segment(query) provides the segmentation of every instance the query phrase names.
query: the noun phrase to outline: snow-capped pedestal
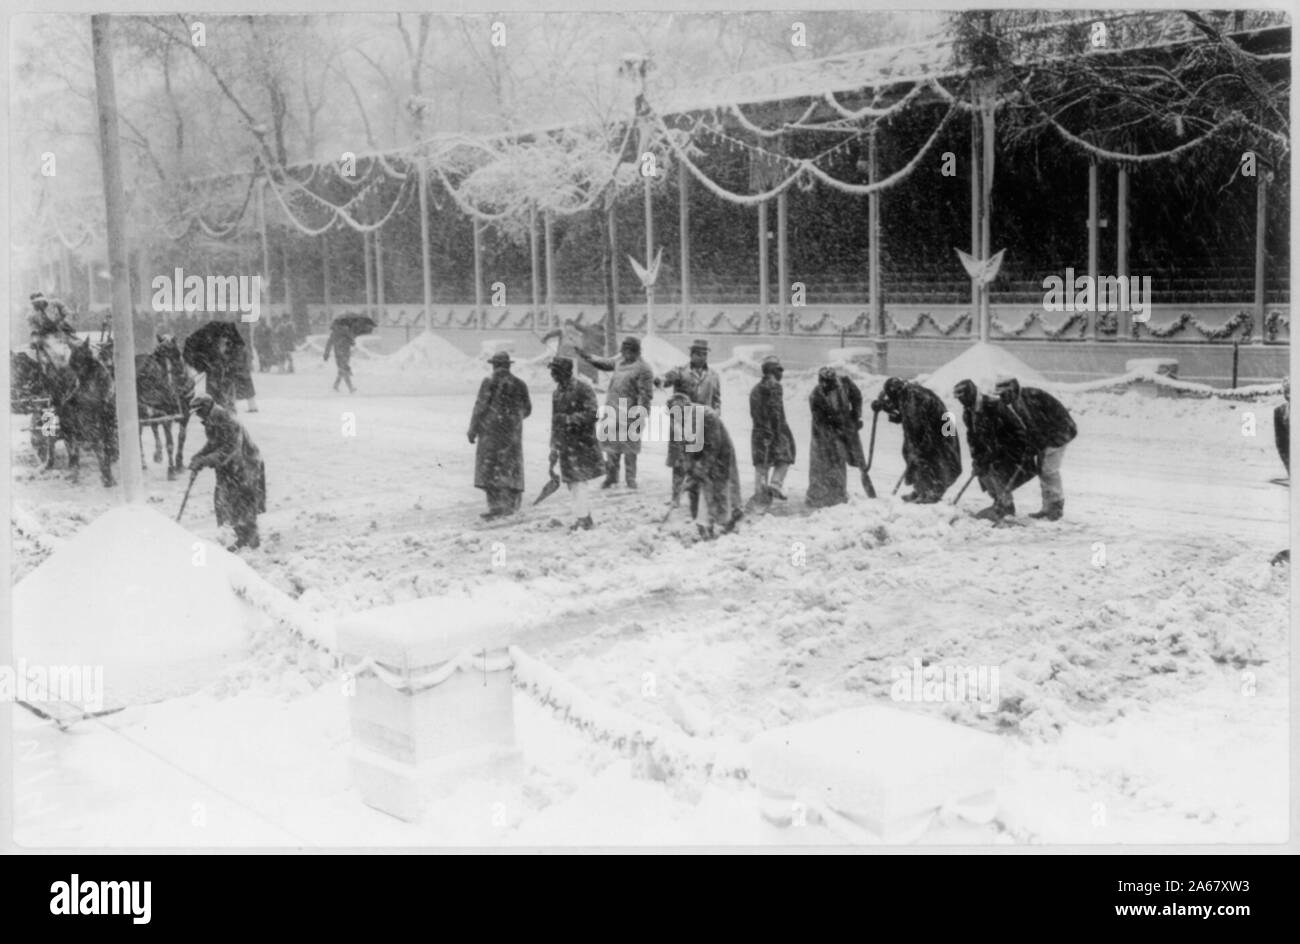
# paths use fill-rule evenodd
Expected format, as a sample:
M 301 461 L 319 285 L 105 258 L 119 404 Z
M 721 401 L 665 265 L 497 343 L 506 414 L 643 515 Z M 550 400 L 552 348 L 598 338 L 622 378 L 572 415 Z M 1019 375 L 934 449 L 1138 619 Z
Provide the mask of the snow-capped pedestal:
M 513 624 L 499 612 L 462 599 L 427 598 L 351 616 L 339 624 L 338 642 L 355 677 L 355 692 L 350 707 L 353 740 L 352 771 L 365 803 L 404 820 L 418 822 L 430 802 L 468 775 L 510 771 L 516 763 L 511 664 L 507 648 Z
M 764 820 L 780 828 L 774 837 L 797 843 L 808 841 L 797 827 L 818 822 L 854 842 L 911 842 L 925 832 L 937 812 L 945 808 L 973 820 L 990 819 L 996 810 L 996 791 L 1002 771 L 1002 749 L 997 737 L 923 715 L 891 708 L 871 707 L 836 713 L 811 722 L 769 729 L 752 741 L 752 770 L 759 789 Z
M 880 340 L 868 346 L 833 348 L 827 352 L 827 364 L 840 369 L 854 369 L 877 375 L 887 374 L 887 342 Z

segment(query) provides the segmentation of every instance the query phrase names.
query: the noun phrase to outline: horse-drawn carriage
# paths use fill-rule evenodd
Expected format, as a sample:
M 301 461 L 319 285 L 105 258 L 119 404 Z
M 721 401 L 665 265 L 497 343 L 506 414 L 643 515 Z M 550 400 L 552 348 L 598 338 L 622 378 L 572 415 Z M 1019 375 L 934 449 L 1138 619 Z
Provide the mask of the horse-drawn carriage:
M 53 399 L 44 393 L 39 364 L 28 351 L 12 351 L 11 356 L 11 414 L 27 416 L 29 420 L 30 442 L 39 462 L 43 464 L 48 461 L 57 433 L 57 416 L 53 408 Z

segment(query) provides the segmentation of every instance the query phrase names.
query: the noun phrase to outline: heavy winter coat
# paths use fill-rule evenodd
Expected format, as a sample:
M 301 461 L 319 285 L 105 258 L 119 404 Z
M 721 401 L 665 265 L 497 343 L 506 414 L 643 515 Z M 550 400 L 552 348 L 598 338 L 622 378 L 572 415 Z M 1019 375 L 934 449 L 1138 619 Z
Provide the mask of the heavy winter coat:
M 1011 405 L 1012 412 L 1023 422 L 1031 446 L 1039 453 L 1047 448 L 1060 448 L 1071 442 L 1077 436 L 1077 428 L 1067 409 L 1055 397 L 1040 389 L 1022 386 Z
M 706 368 L 699 370 L 686 366 L 677 368 L 673 371 L 687 377 L 693 382 L 689 395 L 691 401 L 708 407 L 719 413 L 721 408 L 721 381 L 716 371 Z M 683 444 L 670 437 L 667 452 L 666 466 L 677 469 L 681 464 Z
M 978 476 L 983 490 L 988 493 L 1003 490 L 1012 491 L 1038 475 L 1038 452 L 1030 444 L 1024 426 L 1013 417 L 1006 406 L 995 397 L 980 396 L 973 407 L 964 408 L 963 415 L 973 472 Z
M 1289 475 L 1289 413 L 1290 405 L 1288 401 L 1277 406 L 1274 411 L 1274 427 L 1276 447 Z
M 331 331 L 322 359 L 327 360 L 331 352 L 335 354 L 336 364 L 340 369 L 349 368 L 350 359 L 355 340 L 352 334 L 345 329 Z
M 685 397 L 676 396 L 669 401 L 669 407 L 679 411 L 694 410 L 694 433 L 700 448 L 693 451 L 687 449 L 680 421 L 673 421 L 671 441 L 680 447 L 680 468 L 684 471 L 687 489 L 698 488 L 704 499 L 712 522 L 726 524 L 739 511 L 740 485 L 737 455 L 733 442 L 719 414 L 707 406 L 687 401 Z
M 240 423 L 227 410 L 214 405 L 203 423 L 207 443 L 193 458 L 192 467 L 213 467 L 217 476 L 214 494 L 214 508 L 218 525 L 229 523 L 236 524 L 249 521 L 265 510 L 266 489 L 264 464 L 257 448 Z
M 596 432 L 598 412 L 596 396 L 591 386 L 582 380 L 570 378 L 557 386 L 553 393 L 550 448 L 558 457 L 559 474 L 565 484 L 585 481 L 605 475 L 606 471 Z
M 609 358 L 591 357 L 589 361 L 601 370 L 613 372 L 607 392 L 606 406 L 615 409 L 622 408 L 629 411 L 636 405 L 648 412 L 653 400 L 653 371 L 640 357 L 631 362 L 625 362 L 620 358 Z M 611 439 L 603 443 L 604 450 L 612 454 L 639 454 L 641 447 L 639 434 L 635 438 L 629 434 L 628 439 Z M 629 413 L 628 423 L 635 414 Z
M 902 425 L 904 434 L 903 455 L 905 462 L 904 482 L 912 486 L 918 497 L 928 500 L 938 500 L 951 484 L 961 475 L 962 467 L 959 441 L 957 435 L 944 435 L 946 407 L 936 394 L 916 383 L 907 382 L 899 385 L 897 392 L 892 396 L 884 392 L 872 405 L 886 411 L 890 421 Z
M 810 395 L 812 425 L 808 489 L 805 497 L 809 506 L 820 507 L 848 502 L 846 466 L 863 467 L 865 462 L 860 436 L 862 403 L 861 391 L 851 379 L 841 375 L 832 389 L 827 392 L 819 382 Z
M 528 389 L 524 381 L 507 372 L 495 372 L 482 381 L 471 419 L 468 434 L 476 438 L 475 487 L 483 489 L 508 489 L 521 491 L 525 488 L 524 479 L 522 441 L 522 423 L 531 413 L 531 402 Z
M 752 388 L 750 396 L 750 410 L 752 423 L 751 444 L 752 464 L 757 467 L 794 464 L 797 454 L 795 442 L 785 416 L 782 384 L 769 374 Z

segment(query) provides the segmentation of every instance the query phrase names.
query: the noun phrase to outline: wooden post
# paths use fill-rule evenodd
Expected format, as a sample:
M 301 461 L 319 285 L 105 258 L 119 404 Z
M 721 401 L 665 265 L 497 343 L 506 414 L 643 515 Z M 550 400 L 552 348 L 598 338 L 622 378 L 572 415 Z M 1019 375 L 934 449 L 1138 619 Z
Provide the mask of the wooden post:
M 759 294 L 760 324 L 765 326 L 769 303 L 769 283 L 768 221 L 767 200 L 758 205 L 759 269 Z
M 381 229 L 375 229 L 373 236 L 373 241 L 376 293 L 378 320 L 382 322 L 386 318 L 385 286 Z
M 645 264 L 647 271 L 652 266 L 654 257 L 654 234 L 652 200 L 652 180 L 651 176 L 645 176 L 643 188 L 645 231 Z M 646 333 L 648 337 L 653 337 L 655 333 L 654 304 L 654 286 L 647 286 L 645 291 L 647 312 L 647 324 Z M 649 128 L 643 128 L 643 141 L 648 141 L 649 135 Z M 644 143 L 641 151 L 646 152 Z
M 679 240 L 680 300 L 682 315 L 682 331 L 691 331 L 694 326 L 691 308 L 690 271 L 689 206 L 689 172 L 683 162 L 679 166 Z
M 1122 280 L 1128 279 L 1129 178 L 1129 173 L 1127 168 L 1121 165 L 1118 171 L 1117 190 L 1117 249 L 1116 276 Z M 1131 325 L 1131 312 L 1121 310 L 1118 314 L 1118 340 L 1129 340 Z
M 120 476 L 123 502 L 140 503 L 144 498 L 141 467 L 137 461 L 139 437 L 135 372 L 135 349 L 125 224 L 124 197 L 119 148 L 118 114 L 111 44 L 111 17 L 100 13 L 91 17 L 92 39 L 101 161 L 106 210 L 107 250 L 110 264 L 114 329 L 115 405 Z
M 482 330 L 483 324 L 482 243 L 480 222 L 476 219 L 472 219 L 473 233 L 474 290 L 475 306 L 475 316 L 476 328 Z
M 609 287 L 610 307 L 607 313 L 607 321 L 605 335 L 605 356 L 611 356 L 616 349 L 617 333 L 619 329 L 618 316 L 620 293 L 619 267 L 620 263 L 617 233 L 616 201 L 614 192 L 611 188 L 607 202 L 607 225 L 609 245 Z
M 881 337 L 885 334 L 883 307 L 881 296 L 880 248 L 880 199 L 878 193 L 873 192 L 868 195 L 869 238 L 868 247 L 870 331 Z M 878 165 L 876 129 L 874 123 L 868 138 L 868 182 L 873 184 L 877 181 Z
M 426 331 L 432 329 L 432 290 L 431 245 L 429 226 L 429 208 L 427 170 L 425 162 L 421 157 L 418 169 L 419 201 L 421 240 L 421 255 L 423 302 L 423 317 Z
M 983 188 L 981 198 L 981 259 L 985 261 L 992 255 L 991 245 L 991 190 L 993 181 L 995 153 L 994 104 L 995 87 L 990 79 L 981 83 L 982 141 L 983 148 L 982 173 Z M 987 283 L 981 286 L 980 341 L 988 343 L 991 324 L 991 284 Z
M 981 182 L 979 129 L 980 118 L 977 110 L 972 110 L 971 115 L 970 189 L 971 201 L 971 256 L 977 260 L 984 258 L 984 251 L 981 245 Z M 971 324 L 975 325 L 980 319 L 980 287 L 973 277 L 971 283 Z M 978 105 L 978 100 L 976 96 L 971 104 Z
M 530 208 L 529 233 L 532 299 L 533 324 L 535 328 L 542 324 L 539 249 L 537 227 L 537 214 L 536 207 L 534 203 Z
M 362 232 L 362 241 L 365 281 L 365 294 L 364 313 L 368 316 L 373 315 L 373 271 L 370 248 L 371 236 L 370 232 Z
M 543 214 L 544 233 L 547 324 L 554 324 L 555 320 L 554 265 L 553 233 L 553 216 L 548 212 Z
M 1098 247 L 1099 243 L 1099 168 L 1095 160 L 1089 163 L 1088 181 L 1088 274 L 1095 293 L 1099 271 Z M 1099 337 L 1100 311 L 1091 314 L 1091 338 L 1096 341 Z M 1067 292 L 1073 292 L 1073 287 L 1067 287 Z
M 322 234 L 322 262 L 323 284 L 323 300 L 326 313 L 327 323 L 333 320 L 332 294 L 331 283 L 331 260 L 329 240 L 329 233 Z
M 1255 344 L 1264 343 L 1265 317 L 1265 270 L 1266 256 L 1267 198 L 1269 171 L 1260 166 L 1257 178 L 1257 203 L 1254 300 L 1254 320 L 1252 339 Z
M 788 209 L 787 190 L 782 190 L 777 197 L 777 246 L 778 268 L 778 302 L 779 324 L 778 333 L 783 330 L 787 320 L 790 291 L 787 224 L 788 226 Z

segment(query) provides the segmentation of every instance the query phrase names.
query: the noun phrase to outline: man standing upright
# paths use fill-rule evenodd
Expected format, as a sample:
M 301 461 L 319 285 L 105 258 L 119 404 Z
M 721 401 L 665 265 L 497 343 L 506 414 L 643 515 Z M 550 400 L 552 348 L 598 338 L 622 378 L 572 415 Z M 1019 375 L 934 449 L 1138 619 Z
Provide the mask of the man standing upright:
M 796 446 L 785 416 L 782 384 L 783 368 L 776 355 L 768 355 L 761 364 L 762 378 L 752 389 L 750 395 L 750 408 L 752 424 L 751 453 L 756 476 L 755 493 L 751 501 L 752 506 L 763 508 L 770 506 L 772 498 L 786 499 L 783 489 L 785 476 L 796 457 Z
M 723 534 L 731 532 L 743 515 L 739 502 L 739 471 L 734 444 L 717 411 L 694 400 L 695 389 L 693 376 L 683 371 L 672 371 L 669 376 L 674 391 L 667 405 L 671 431 L 670 443 L 678 446 L 678 465 L 674 467 L 674 479 L 680 474 L 684 488 L 690 493 L 692 518 L 698 518 L 701 493 L 704 499 L 707 523 L 696 523 L 702 537 L 712 540 L 719 528 Z
M 1060 472 L 1065 447 L 1077 436 L 1077 428 L 1068 411 L 1055 397 L 1040 389 L 1028 387 L 1022 388 L 1014 377 L 999 377 L 996 389 L 1001 400 L 1013 417 L 1022 423 L 1030 446 L 1037 454 L 1043 507 L 1028 517 L 1056 521 L 1062 517 L 1064 506 L 1063 487 Z
M 865 462 L 859 432 L 862 427 L 862 393 L 852 380 L 828 366 L 820 369 L 817 384 L 810 396 L 812 423 L 809 476 L 806 503 L 812 507 L 823 507 L 847 502 L 847 467 L 864 468 Z
M 347 327 L 336 323 L 331 326 L 331 330 L 323 356 L 323 361 L 327 361 L 332 350 L 335 356 L 337 371 L 336 379 L 333 385 L 333 390 L 337 392 L 341 381 L 346 383 L 350 393 L 355 393 L 350 364 L 350 359 L 355 340 L 351 332 Z
M 637 488 L 637 460 L 641 447 L 641 427 L 648 418 L 653 398 L 653 374 L 651 369 L 641 358 L 641 345 L 639 339 L 628 337 L 622 342 L 619 360 L 592 356 L 582 350 L 578 352 L 584 361 L 601 370 L 613 372 L 607 392 L 606 407 L 615 410 L 619 419 L 618 428 L 628 431 L 626 437 L 616 437 L 603 443 L 606 455 L 605 476 L 602 488 L 609 488 L 618 483 L 620 457 L 624 457 L 626 484 L 629 489 Z M 635 429 L 628 428 L 639 414 L 643 422 L 635 425 Z
M 506 351 L 497 351 L 488 362 L 493 367 L 493 374 L 482 381 L 468 431 L 469 444 L 476 444 L 475 486 L 486 493 L 488 511 L 480 516 L 486 520 L 513 514 L 519 510 L 525 485 L 522 450 L 522 423 L 531 413 L 531 401 L 526 384 L 510 372 L 511 358 Z
M 553 471 L 558 463 L 560 479 L 568 486 L 573 502 L 575 521 L 570 530 L 588 530 L 593 526 L 586 483 L 603 472 L 600 448 L 596 434 L 598 411 L 595 393 L 589 384 L 573 377 L 574 365 L 569 358 L 556 357 L 550 361 L 550 373 L 557 386 L 553 392 L 549 464 Z

